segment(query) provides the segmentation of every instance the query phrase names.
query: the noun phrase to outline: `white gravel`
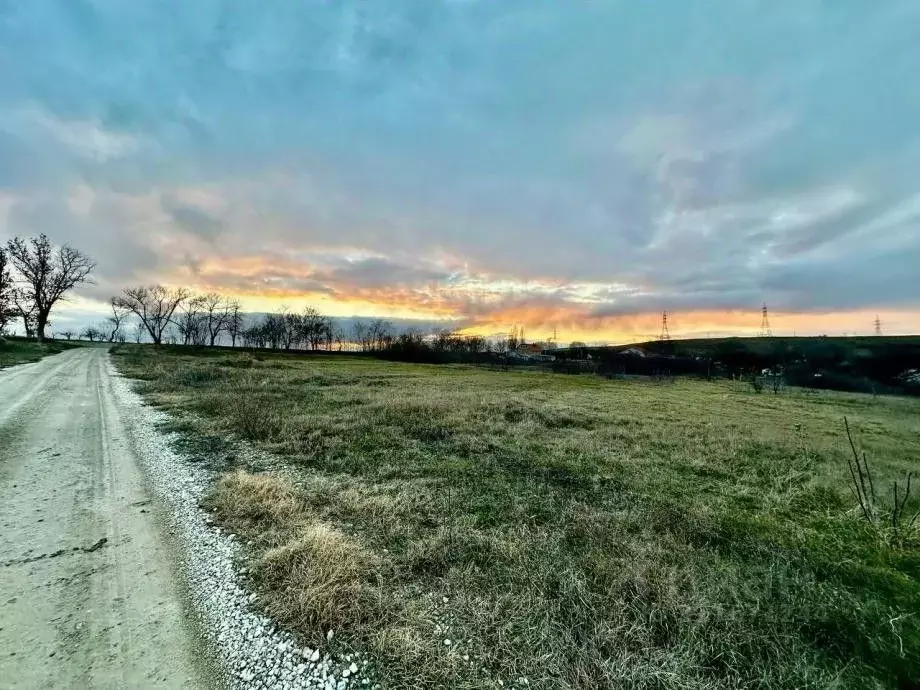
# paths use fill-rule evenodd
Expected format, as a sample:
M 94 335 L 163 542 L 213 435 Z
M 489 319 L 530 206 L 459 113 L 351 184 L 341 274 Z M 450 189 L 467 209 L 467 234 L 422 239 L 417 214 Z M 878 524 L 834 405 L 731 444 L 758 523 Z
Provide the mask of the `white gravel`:
M 169 420 L 167 415 L 146 405 L 110 363 L 115 394 L 152 491 L 167 508 L 168 526 L 179 554 L 187 580 L 190 601 L 207 641 L 223 670 L 230 688 L 257 688 L 342 690 L 354 686 L 368 687 L 371 683 L 357 663 L 358 654 L 334 658 L 318 650 L 299 646 L 290 634 L 278 630 L 272 621 L 251 608 L 257 597 L 247 591 L 238 568 L 240 546 L 234 536 L 213 525 L 210 516 L 199 507 L 201 499 L 214 480 L 210 471 L 172 451 L 172 435 L 157 431 L 157 424 Z

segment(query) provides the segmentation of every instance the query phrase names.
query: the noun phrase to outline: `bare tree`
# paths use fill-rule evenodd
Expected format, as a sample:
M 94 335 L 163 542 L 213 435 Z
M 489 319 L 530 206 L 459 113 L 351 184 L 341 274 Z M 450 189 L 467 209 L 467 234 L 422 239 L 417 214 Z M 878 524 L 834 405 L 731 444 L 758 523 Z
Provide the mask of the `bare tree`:
M 34 306 L 35 334 L 39 340 L 43 340 L 51 309 L 73 288 L 90 280 L 90 275 L 96 264 L 83 253 L 67 245 L 55 247 L 47 236 L 43 234 L 27 241 L 17 237 L 6 243 L 11 262 L 18 272 L 22 286 L 20 290 L 25 301 Z
M 185 300 L 179 307 L 177 315 L 173 317 L 173 322 L 181 337 L 183 345 L 202 346 L 205 341 L 205 329 L 204 318 L 202 314 L 203 298 L 196 296 Z
M 352 323 L 352 334 L 355 344 L 359 346 L 362 351 L 369 351 L 368 329 L 367 325 L 360 319 L 354 319 Z
M 237 340 L 242 336 L 244 321 L 241 304 L 237 301 L 231 301 L 228 306 L 228 317 L 227 332 L 231 339 L 231 345 L 235 348 L 237 344 Z
M 368 339 L 370 342 L 370 350 L 375 351 L 382 351 L 386 349 L 392 341 L 393 338 L 391 330 L 391 325 L 388 321 L 378 318 L 371 321 L 368 327 Z
M 187 290 L 181 287 L 169 288 L 161 285 L 126 288 L 120 296 L 114 298 L 114 304 L 135 314 L 143 327 L 150 336 L 154 344 L 161 345 L 164 333 L 171 322 L 172 317 L 179 305 L 188 300 L 189 294 Z
M 455 336 L 453 332 L 445 329 L 438 329 L 433 335 L 431 339 L 431 347 L 436 351 L 446 352 L 451 349 L 450 345 L 452 340 Z
M 320 314 L 318 310 L 313 307 L 306 307 L 299 323 L 303 342 L 309 343 L 311 350 L 316 350 L 322 343 L 327 341 L 331 332 L 331 326 L 327 318 Z
M 570 343 L 568 348 L 573 357 L 580 359 L 588 359 L 588 350 L 586 342 L 574 341 Z
M 211 347 L 215 345 L 221 334 L 229 329 L 231 317 L 231 303 L 220 294 L 212 292 L 204 295 L 199 299 L 202 312 L 202 318 L 205 330 Z
M 287 314 L 268 313 L 264 315 L 260 321 L 254 324 L 243 332 L 243 338 L 248 346 L 253 347 L 278 349 L 279 348 L 289 349 L 293 340 L 289 326 Z
M 31 338 L 35 337 L 36 323 L 36 307 L 34 302 L 29 301 L 23 291 L 14 288 L 12 296 L 14 315 L 22 319 L 26 337 Z
M 105 334 L 99 329 L 95 327 L 86 327 L 80 334 L 81 338 L 87 339 L 91 342 L 95 342 L 97 340 L 101 341 L 105 338 Z
M 300 316 L 291 312 L 288 307 L 282 306 L 281 313 L 275 316 L 279 317 L 279 324 L 276 326 L 279 330 L 281 348 L 287 351 L 292 350 L 297 343 L 300 331 Z
M 343 329 L 338 326 L 334 326 L 330 332 L 331 340 L 336 344 L 336 348 L 340 353 L 344 348 L 347 341 L 347 335 Z
M 4 247 L 0 246 L 0 335 L 4 332 L 6 327 L 12 319 L 16 317 L 18 313 L 14 303 L 14 294 L 15 288 L 13 283 L 10 262 L 8 255 Z
M 67 331 L 62 331 L 58 334 L 59 336 L 64 338 L 69 341 L 72 340 L 76 333 L 72 330 L 65 330 Z
M 459 353 L 478 353 L 486 351 L 489 344 L 483 336 L 466 335 L 446 330 L 439 330 L 434 333 L 431 339 L 431 348 L 436 351 L 442 352 Z
M 107 340 L 111 343 L 121 338 L 121 342 L 125 342 L 121 329 L 123 324 L 128 316 L 128 312 L 124 307 L 118 305 L 115 298 L 111 298 L 110 303 L 112 311 L 112 315 L 106 318 L 107 332 Z
M 246 346 L 256 348 L 264 348 L 267 344 L 267 334 L 263 324 L 256 324 L 244 330 L 241 335 L 243 341 Z
M 262 327 L 264 331 L 266 340 L 266 347 L 274 349 L 284 348 L 286 327 L 284 318 L 280 315 L 271 313 L 266 315 Z

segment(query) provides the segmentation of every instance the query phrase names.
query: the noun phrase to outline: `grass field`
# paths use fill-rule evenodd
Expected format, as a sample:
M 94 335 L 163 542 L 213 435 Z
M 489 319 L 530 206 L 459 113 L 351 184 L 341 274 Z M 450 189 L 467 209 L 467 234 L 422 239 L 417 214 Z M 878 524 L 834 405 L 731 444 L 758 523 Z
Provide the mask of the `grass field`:
M 207 502 L 219 521 L 245 539 L 253 588 L 263 609 L 311 643 L 369 652 L 384 688 L 532 687 L 536 688 L 917 687 L 920 682 L 920 546 L 917 527 L 895 538 L 883 507 L 877 528 L 863 518 L 849 484 L 844 415 L 869 460 L 882 505 L 893 480 L 920 466 L 920 400 L 795 390 L 759 396 L 741 383 L 610 381 L 596 377 L 388 363 L 367 359 L 211 352 L 195 354 L 128 346 L 117 351 L 116 363 L 152 402 L 171 411 L 188 451 L 223 472 Z M 239 438 L 285 459 L 274 469 L 224 439 Z M 919 507 L 916 488 L 907 512 Z
M 37 361 L 46 356 L 56 354 L 76 345 L 55 341 L 46 341 L 42 344 L 23 338 L 6 337 L 0 340 L 0 369 L 15 365 Z

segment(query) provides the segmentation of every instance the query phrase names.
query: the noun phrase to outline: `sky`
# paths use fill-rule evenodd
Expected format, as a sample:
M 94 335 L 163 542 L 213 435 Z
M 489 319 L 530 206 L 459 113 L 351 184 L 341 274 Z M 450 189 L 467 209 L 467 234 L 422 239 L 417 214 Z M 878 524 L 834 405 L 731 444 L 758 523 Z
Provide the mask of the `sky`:
M 877 313 L 887 333 L 920 333 L 920 4 L 915 0 L 655 0 L 279 0 L 262 4 L 243 0 L 0 0 L 0 238 L 41 233 L 89 253 L 98 263 L 94 281 L 55 313 L 55 325 L 93 317 L 124 286 L 158 282 L 232 294 L 253 312 L 311 304 L 330 314 L 416 318 L 487 335 L 522 326 L 530 337 L 593 342 L 641 340 L 658 334 L 662 311 L 669 311 L 671 335 L 756 334 L 765 301 L 775 333 L 870 333 Z

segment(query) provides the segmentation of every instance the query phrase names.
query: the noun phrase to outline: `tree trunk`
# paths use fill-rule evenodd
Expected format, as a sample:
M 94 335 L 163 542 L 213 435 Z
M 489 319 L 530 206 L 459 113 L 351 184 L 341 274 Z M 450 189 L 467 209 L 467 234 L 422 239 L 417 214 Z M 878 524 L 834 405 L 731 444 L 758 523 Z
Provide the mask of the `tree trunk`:
M 36 319 L 36 326 L 35 331 L 36 337 L 39 342 L 43 342 L 45 339 L 45 329 L 48 319 L 48 314 L 46 313 L 39 312 Z

